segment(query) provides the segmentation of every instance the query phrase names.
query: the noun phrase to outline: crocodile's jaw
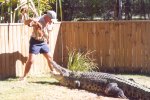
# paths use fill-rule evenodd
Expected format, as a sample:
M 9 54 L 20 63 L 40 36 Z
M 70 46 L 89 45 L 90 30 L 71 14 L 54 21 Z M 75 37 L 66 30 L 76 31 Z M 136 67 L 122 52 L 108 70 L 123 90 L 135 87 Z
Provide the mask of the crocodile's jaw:
M 70 76 L 71 71 L 62 67 L 55 62 L 56 61 L 51 61 L 51 63 L 55 69 L 55 70 L 59 72 L 59 74 L 51 73 L 51 76 L 60 82 L 62 85 L 67 86 L 68 84 L 65 80 L 65 78 Z
M 58 80 L 60 80 L 64 77 L 68 77 L 69 76 L 71 71 L 62 67 L 55 62 L 56 61 L 51 61 L 51 63 L 55 69 L 55 70 L 59 72 L 59 74 L 51 73 L 53 77 L 57 79 Z
M 51 73 L 51 76 L 60 82 L 61 81 L 63 80 L 63 76 L 61 74 L 57 74 Z

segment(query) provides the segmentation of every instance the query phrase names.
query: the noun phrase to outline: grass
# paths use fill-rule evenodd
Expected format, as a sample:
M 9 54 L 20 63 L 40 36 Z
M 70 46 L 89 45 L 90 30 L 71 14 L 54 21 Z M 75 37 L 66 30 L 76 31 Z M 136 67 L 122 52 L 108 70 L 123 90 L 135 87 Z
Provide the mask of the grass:
M 6 80 L 0 81 L 0 99 L 3 100 L 81 100 L 78 98 L 85 98 L 85 100 L 90 100 L 87 98 L 95 98 L 96 96 L 96 94 L 87 92 L 87 91 L 80 90 L 74 89 L 70 89 L 66 87 L 60 86 L 57 80 L 54 79 L 49 77 L 49 74 L 48 76 L 42 77 L 29 77 L 27 78 L 28 82 L 24 82 L 18 81 L 18 78 L 10 78 Z
M 28 80 L 28 82 L 24 82 L 18 81 L 18 78 L 11 78 L 6 80 L 0 81 L 0 96 L 1 100 L 21 100 L 19 99 L 24 100 L 33 100 L 39 97 L 40 99 L 43 94 L 44 96 L 44 92 L 47 91 L 48 87 L 50 89 L 53 84 L 57 85 L 58 83 L 55 79 L 47 77 L 29 77 Z
M 1 100 L 81 100 L 81 98 L 85 98 L 85 100 L 94 100 L 92 99 L 87 99 L 92 97 L 95 98 L 96 96 L 96 95 L 92 93 L 90 93 L 86 91 L 75 89 L 70 89 L 66 87 L 60 86 L 57 80 L 56 80 L 52 78 L 48 75 L 47 76 L 37 77 L 29 77 L 27 78 L 28 82 L 29 83 L 23 82 L 18 81 L 18 78 L 11 78 L 1 81 L 0 82 L 0 96 Z M 129 75 L 131 74 L 125 75 L 120 74 L 117 76 L 123 77 L 128 79 L 129 78 L 133 78 L 137 83 L 148 86 L 150 89 L 150 78 L 149 76 L 139 75 Z M 93 99 L 96 100 L 102 100 L 100 99 Z

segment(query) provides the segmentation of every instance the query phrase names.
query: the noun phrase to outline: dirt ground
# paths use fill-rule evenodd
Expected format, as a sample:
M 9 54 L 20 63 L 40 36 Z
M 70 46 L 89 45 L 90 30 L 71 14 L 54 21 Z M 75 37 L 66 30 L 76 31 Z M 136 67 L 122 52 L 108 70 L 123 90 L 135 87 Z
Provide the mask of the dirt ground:
M 122 100 L 120 99 L 107 97 L 99 95 L 99 96 L 93 93 L 87 92 L 89 91 L 75 89 L 71 89 L 67 87 L 61 86 L 59 84 L 55 79 L 51 78 L 49 77 L 51 76 L 43 76 L 41 77 L 31 77 L 27 78 L 27 82 L 24 82 L 18 81 L 18 78 L 12 78 L 2 81 L 0 81 L 0 96 L 1 100 Z M 146 76 L 132 75 L 119 75 L 119 76 L 127 78 L 132 78 L 137 82 L 141 82 L 139 83 L 147 86 L 150 87 L 150 77 Z

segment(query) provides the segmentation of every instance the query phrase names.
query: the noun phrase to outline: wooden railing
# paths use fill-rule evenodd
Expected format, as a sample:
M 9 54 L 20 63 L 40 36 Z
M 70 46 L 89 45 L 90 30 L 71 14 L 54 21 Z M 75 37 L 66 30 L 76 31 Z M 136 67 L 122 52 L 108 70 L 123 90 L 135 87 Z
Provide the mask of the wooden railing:
M 54 30 L 50 36 L 50 43 L 49 45 L 51 50 L 51 54 L 55 61 L 62 65 L 66 68 L 68 56 L 68 49 L 71 50 L 75 49 L 81 51 L 85 52 L 89 50 L 95 51 L 91 57 L 95 59 L 98 64 L 101 71 L 128 72 L 133 72 L 150 73 L 150 34 L 150 21 L 115 21 L 107 22 L 66 22 L 56 23 L 54 26 Z M 28 56 L 29 41 L 32 29 L 22 24 L 0 24 L 0 79 L 8 77 L 19 76 L 23 74 L 24 66 Z M 42 55 L 36 55 L 35 62 L 32 67 L 29 75 L 39 75 L 49 72 L 49 68 L 45 59 Z

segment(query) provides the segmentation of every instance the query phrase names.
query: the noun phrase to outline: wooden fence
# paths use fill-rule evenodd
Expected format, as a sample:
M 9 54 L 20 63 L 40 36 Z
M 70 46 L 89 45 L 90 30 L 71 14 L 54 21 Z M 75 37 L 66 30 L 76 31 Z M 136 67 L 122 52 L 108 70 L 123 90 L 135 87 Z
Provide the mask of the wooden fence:
M 68 57 L 68 49 L 71 50 L 75 49 L 86 52 L 87 50 L 95 51 L 91 57 L 95 59 L 98 64 L 101 71 L 127 72 L 131 72 L 150 73 L 150 34 L 150 21 L 113 21 L 109 22 L 108 20 L 104 22 L 66 22 L 56 23 L 54 26 L 54 30 L 51 35 L 50 42 L 51 54 L 55 60 L 61 65 L 66 66 Z M 0 79 L 8 77 L 19 76 L 23 74 L 24 67 L 28 54 L 28 50 L 30 34 L 32 29 L 27 27 L 22 24 L 0 24 Z M 44 59 L 42 55 L 37 55 L 35 62 L 30 71 L 30 75 L 39 75 L 49 72 L 49 68 L 48 68 L 46 60 Z
M 63 47 L 63 56 L 65 63 L 67 60 L 67 51 L 66 46 L 69 48 L 75 48 L 81 51 L 85 51 L 90 50 L 95 52 L 92 57 L 95 58 L 98 64 L 101 71 L 126 72 L 146 73 L 150 73 L 150 25 L 150 21 L 113 21 L 109 22 L 105 21 L 106 22 L 63 22 L 61 26 L 61 31 Z
M 29 41 L 32 30 L 32 28 L 27 27 L 20 23 L 12 23 L 10 24 L 0 24 L 0 79 L 4 79 L 10 77 L 14 77 L 23 75 L 23 72 L 25 67 L 25 63 L 27 59 L 28 55 Z M 29 75 L 39 75 L 44 74 L 49 72 L 49 68 L 46 59 L 42 56 L 44 55 L 37 55 L 35 59 L 35 62 L 32 67 L 30 71 Z M 57 36 L 59 32 L 60 23 L 58 23 L 54 25 L 54 27 L 58 27 L 52 32 L 56 33 L 49 35 L 53 38 L 50 38 L 50 42 L 51 42 L 49 45 L 51 49 L 51 54 L 53 58 L 53 55 L 55 47 Z

